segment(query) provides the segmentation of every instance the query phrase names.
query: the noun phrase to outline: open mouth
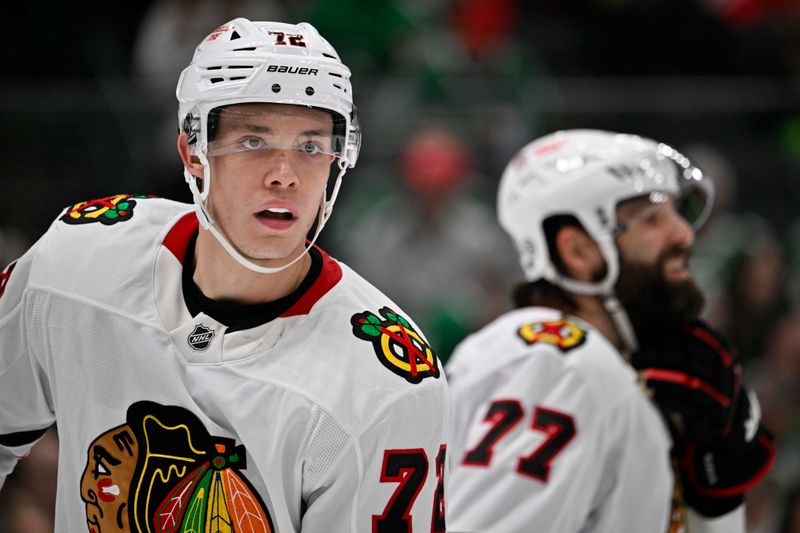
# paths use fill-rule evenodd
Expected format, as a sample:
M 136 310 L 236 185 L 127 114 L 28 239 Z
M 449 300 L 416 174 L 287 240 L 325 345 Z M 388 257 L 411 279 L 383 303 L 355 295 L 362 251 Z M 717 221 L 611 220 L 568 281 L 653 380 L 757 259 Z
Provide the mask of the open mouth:
M 664 271 L 667 276 L 676 278 L 683 279 L 689 276 L 688 263 L 688 257 L 683 254 L 676 255 L 669 258 L 664 261 Z
M 289 209 L 281 208 L 268 208 L 257 213 L 256 215 L 260 218 L 270 220 L 287 221 L 291 221 L 294 217 Z

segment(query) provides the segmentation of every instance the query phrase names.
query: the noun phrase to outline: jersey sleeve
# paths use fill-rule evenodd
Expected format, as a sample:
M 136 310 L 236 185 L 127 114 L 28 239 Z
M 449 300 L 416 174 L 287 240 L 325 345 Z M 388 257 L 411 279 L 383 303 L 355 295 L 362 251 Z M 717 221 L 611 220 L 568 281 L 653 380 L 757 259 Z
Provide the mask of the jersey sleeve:
M 444 501 L 444 484 L 448 469 L 446 444 L 449 420 L 449 403 L 444 385 L 419 389 L 408 389 L 391 399 L 383 406 L 377 406 L 369 424 L 346 444 L 334 435 L 342 429 L 327 428 L 330 438 L 323 439 L 331 454 L 339 444 L 345 450 L 318 481 L 306 500 L 307 507 L 302 523 L 302 532 L 319 533 L 331 531 L 356 532 L 370 531 L 376 533 L 399 531 L 445 531 Z M 309 458 L 327 453 L 311 440 L 307 454 Z M 309 473 L 308 478 L 313 481 L 314 473 Z M 308 464 L 318 459 L 309 459 Z
M 36 245 L 23 256 L 7 267 L 0 275 L 0 486 L 15 466 L 18 459 L 26 454 L 54 421 L 46 375 L 33 346 L 42 342 L 44 332 L 30 323 L 41 318 L 38 312 L 41 308 L 27 290 L 30 274 L 36 254 Z

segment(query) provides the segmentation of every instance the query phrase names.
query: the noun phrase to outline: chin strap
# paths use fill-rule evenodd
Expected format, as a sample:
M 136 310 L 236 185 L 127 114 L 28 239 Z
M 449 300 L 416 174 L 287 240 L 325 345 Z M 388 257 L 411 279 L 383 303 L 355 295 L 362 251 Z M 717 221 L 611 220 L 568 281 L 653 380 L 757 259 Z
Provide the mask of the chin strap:
M 623 346 L 624 351 L 629 355 L 638 349 L 638 342 L 628 314 L 615 295 L 611 294 L 602 298 L 603 305 L 610 316 L 615 326 Z

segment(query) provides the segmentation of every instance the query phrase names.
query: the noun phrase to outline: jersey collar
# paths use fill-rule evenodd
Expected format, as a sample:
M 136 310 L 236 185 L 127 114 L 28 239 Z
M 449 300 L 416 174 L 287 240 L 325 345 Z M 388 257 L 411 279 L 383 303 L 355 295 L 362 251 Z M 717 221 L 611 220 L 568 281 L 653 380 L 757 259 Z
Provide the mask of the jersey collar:
M 342 269 L 338 262 L 332 258 L 323 250 L 315 245 L 322 257 L 322 266 L 320 274 L 304 294 L 287 309 L 281 313 L 279 317 L 288 317 L 308 314 L 316 303 L 335 286 L 342 279 Z M 199 232 L 199 222 L 194 212 L 189 212 L 181 218 L 170 230 L 164 239 L 163 244 L 183 267 L 187 250 L 192 238 Z

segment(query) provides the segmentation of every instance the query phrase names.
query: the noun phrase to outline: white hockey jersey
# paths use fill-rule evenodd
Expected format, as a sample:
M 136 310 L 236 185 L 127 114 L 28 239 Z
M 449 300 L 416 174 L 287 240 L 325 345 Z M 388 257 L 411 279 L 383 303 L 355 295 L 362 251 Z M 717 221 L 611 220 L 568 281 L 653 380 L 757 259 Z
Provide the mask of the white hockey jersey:
M 599 532 L 664 533 L 670 520 L 673 479 L 669 456 L 671 440 L 659 413 L 638 387 L 635 372 L 603 336 L 585 323 L 549 308 L 527 308 L 509 312 L 466 340 L 456 350 L 446 368 L 454 404 L 454 430 L 450 443 L 452 466 L 448 488 L 448 526 L 451 533 L 510 533 L 534 531 L 541 533 Z
M 345 532 L 444 531 L 444 482 L 450 405 L 446 382 L 435 355 L 418 329 L 390 300 L 348 268 L 322 252 L 322 271 L 311 287 L 276 319 L 249 329 L 226 332 L 226 326 L 202 313 L 192 318 L 184 302 L 181 287 L 182 265 L 189 240 L 198 230 L 192 206 L 166 200 L 121 195 L 69 207 L 30 251 L 0 276 L 0 484 L 42 429 L 57 421 L 60 441 L 56 531 L 231 532 Z

